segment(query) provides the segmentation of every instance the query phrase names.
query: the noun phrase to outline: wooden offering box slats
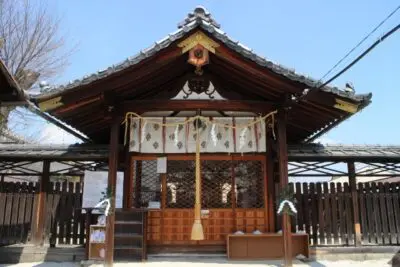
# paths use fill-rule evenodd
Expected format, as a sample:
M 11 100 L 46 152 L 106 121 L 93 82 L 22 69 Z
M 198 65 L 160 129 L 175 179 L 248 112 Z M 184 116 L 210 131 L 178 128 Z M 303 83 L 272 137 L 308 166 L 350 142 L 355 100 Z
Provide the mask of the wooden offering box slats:
M 229 259 L 247 260 L 266 259 L 275 259 L 284 257 L 283 244 L 283 234 L 269 233 L 271 234 L 243 234 L 239 235 L 231 234 L 227 236 L 227 254 Z M 308 234 L 292 234 L 292 246 L 293 258 L 300 254 L 309 257 L 309 249 Z

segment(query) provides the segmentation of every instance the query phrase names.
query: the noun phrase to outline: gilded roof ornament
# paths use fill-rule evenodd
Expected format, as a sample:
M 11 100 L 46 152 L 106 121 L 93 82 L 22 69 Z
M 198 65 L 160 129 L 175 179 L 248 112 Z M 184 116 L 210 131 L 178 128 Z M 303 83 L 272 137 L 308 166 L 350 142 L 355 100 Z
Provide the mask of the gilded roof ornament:
M 215 48 L 219 47 L 219 44 L 207 36 L 207 35 L 200 31 L 197 31 L 197 32 L 193 34 L 178 44 L 179 45 L 177 46 L 182 48 L 182 54 L 183 54 L 190 50 L 198 45 L 202 46 L 209 51 L 213 53 L 215 53 Z

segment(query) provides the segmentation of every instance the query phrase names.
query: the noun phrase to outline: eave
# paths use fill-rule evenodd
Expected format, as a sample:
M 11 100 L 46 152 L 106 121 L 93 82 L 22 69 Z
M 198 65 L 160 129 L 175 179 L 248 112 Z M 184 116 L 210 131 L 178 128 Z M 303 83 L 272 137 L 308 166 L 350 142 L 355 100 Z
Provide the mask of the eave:
M 211 58 L 212 63 L 207 66 L 207 70 L 222 87 L 234 88 L 238 91 L 246 91 L 247 96 L 261 100 L 275 101 L 278 106 L 284 94 L 300 94 L 305 89 L 314 89 L 321 85 L 318 81 L 272 62 L 258 55 L 242 44 L 233 40 L 215 24 L 215 21 L 208 19 L 203 16 L 188 21 L 179 29 L 138 54 L 120 63 L 99 72 L 74 81 L 64 86 L 60 86 L 33 98 L 38 106 L 45 109 L 52 115 L 90 136 L 99 137 L 95 130 L 106 132 L 110 122 L 107 118 L 106 109 L 112 104 L 133 100 L 135 101 L 169 97 L 174 93 L 175 88 L 182 86 L 185 75 L 192 70 L 191 66 L 186 63 L 187 56 L 182 54 L 181 50 L 176 44 L 198 31 L 202 32 L 220 44 Z M 358 95 L 345 92 L 334 87 L 325 86 L 305 101 L 293 105 L 289 118 L 288 129 L 288 138 L 290 143 L 310 142 L 314 137 L 326 132 L 332 127 L 359 111 L 371 102 L 372 94 Z M 96 141 L 104 142 L 107 134 Z

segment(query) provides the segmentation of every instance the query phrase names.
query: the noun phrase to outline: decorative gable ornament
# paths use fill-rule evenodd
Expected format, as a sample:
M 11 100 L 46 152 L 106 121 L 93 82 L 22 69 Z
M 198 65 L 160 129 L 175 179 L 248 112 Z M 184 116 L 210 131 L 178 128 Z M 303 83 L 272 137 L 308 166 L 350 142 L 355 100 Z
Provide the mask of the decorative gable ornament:
M 215 53 L 215 48 L 219 47 L 219 44 L 213 40 L 201 31 L 197 31 L 197 32 L 193 34 L 178 44 L 178 47 L 182 48 L 182 54 L 183 54 L 191 50 L 197 46 L 200 45 L 207 50 L 213 53 Z

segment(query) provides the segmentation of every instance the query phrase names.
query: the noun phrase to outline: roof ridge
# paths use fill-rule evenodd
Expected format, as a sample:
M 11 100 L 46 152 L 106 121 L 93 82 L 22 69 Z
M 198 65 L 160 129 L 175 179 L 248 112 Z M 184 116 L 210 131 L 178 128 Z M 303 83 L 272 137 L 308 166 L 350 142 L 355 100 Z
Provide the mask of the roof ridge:
M 277 74 L 281 75 L 291 80 L 302 83 L 311 88 L 315 88 L 323 83 L 310 77 L 309 75 L 296 72 L 294 68 L 289 68 L 266 58 L 255 53 L 250 48 L 228 36 L 224 31 L 220 29 L 220 25 L 213 19 L 209 11 L 201 6 L 197 6 L 194 11 L 189 13 L 186 18 L 182 22 L 178 24 L 178 30 L 174 31 L 158 41 L 154 42 L 152 46 L 142 50 L 135 55 L 127 58 L 119 63 L 117 63 L 93 73 L 84 75 L 81 79 L 76 79 L 65 84 L 51 87 L 49 86 L 38 95 L 30 96 L 34 99 L 49 96 L 67 90 L 90 83 L 108 76 L 114 73 L 132 66 L 155 54 L 156 52 L 169 46 L 173 42 L 183 37 L 188 32 L 198 27 L 200 27 L 215 38 L 223 43 L 231 49 L 237 52 L 247 59 L 251 60 L 262 67 L 266 68 Z M 342 90 L 337 87 L 326 86 L 320 90 L 359 102 L 364 101 L 369 102 L 373 94 L 365 94 L 357 95 Z
M 181 22 L 178 25 L 178 29 L 182 28 L 186 26 L 194 21 L 205 21 L 209 23 L 214 26 L 214 27 L 219 29 L 221 27 L 220 24 L 213 19 L 211 14 L 205 7 L 198 5 L 193 11 L 193 12 L 188 13 L 187 17 Z

